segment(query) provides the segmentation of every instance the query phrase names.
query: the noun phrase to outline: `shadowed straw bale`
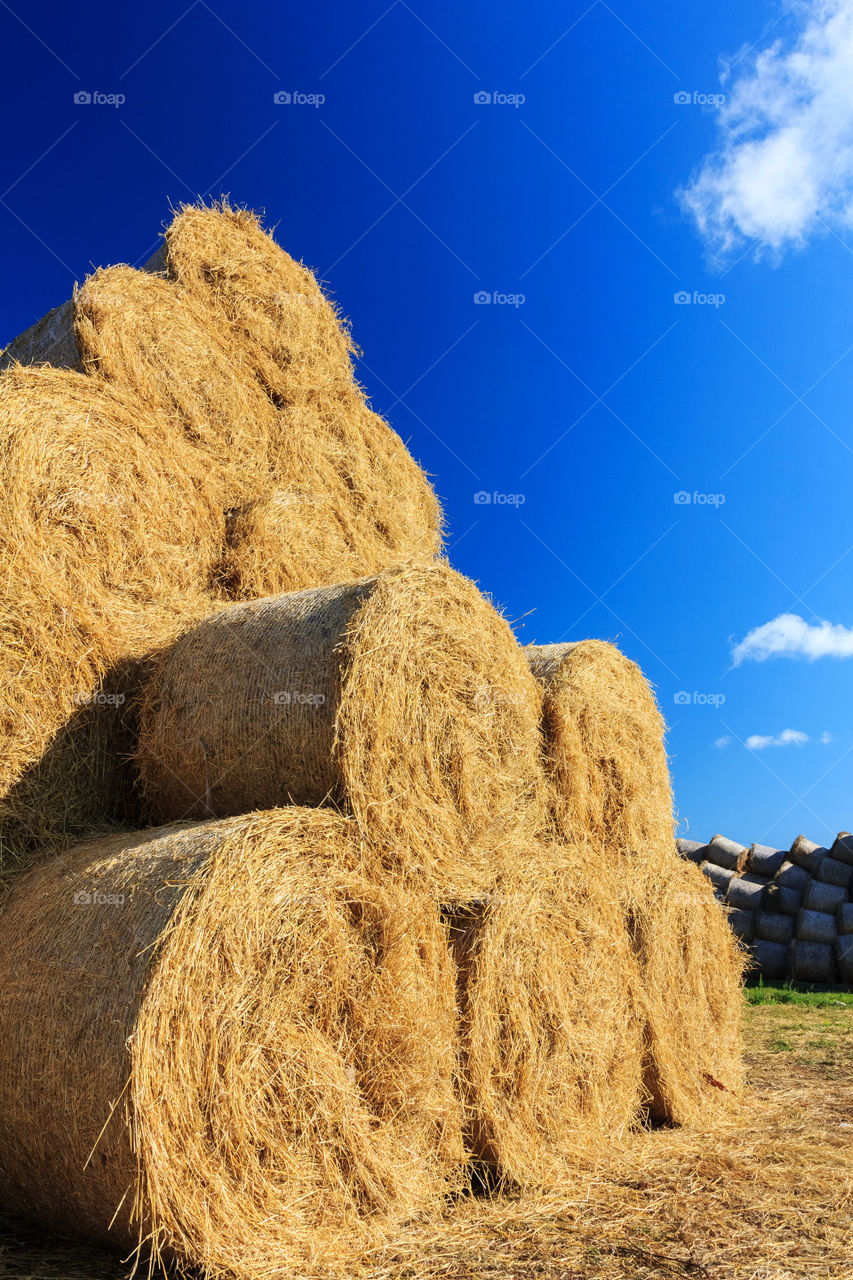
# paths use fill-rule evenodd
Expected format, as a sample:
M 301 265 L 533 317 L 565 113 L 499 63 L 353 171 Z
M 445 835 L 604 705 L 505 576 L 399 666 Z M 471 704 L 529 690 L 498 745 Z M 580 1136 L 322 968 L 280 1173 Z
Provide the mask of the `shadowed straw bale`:
M 619 1140 L 639 1117 L 643 1102 L 643 1024 L 637 1017 L 637 968 L 620 905 L 607 873 L 599 874 L 579 845 L 569 850 L 537 845 L 524 850 L 523 872 L 504 880 L 495 894 L 479 905 L 449 911 L 450 932 L 459 971 L 463 1088 L 467 1109 L 467 1135 L 473 1154 L 502 1178 L 522 1186 L 558 1187 L 570 1168 L 601 1155 L 607 1144 Z
M 560 839 L 570 842 L 586 837 L 592 858 L 613 873 L 643 978 L 639 990 L 646 1031 L 646 1086 L 653 1118 L 685 1122 L 701 1119 L 702 1113 L 738 1090 L 741 1081 L 740 996 L 743 962 L 724 915 L 702 873 L 679 858 L 674 842 L 671 787 L 664 741 L 665 726 L 650 686 L 639 669 L 610 644 L 593 640 L 571 645 L 529 646 L 525 651 L 544 692 L 545 753 L 550 775 L 552 816 Z
M 541 704 L 538 688 L 507 624 L 471 582 L 444 565 L 407 565 L 356 582 L 238 605 L 197 625 L 161 656 L 143 701 L 138 761 L 144 788 L 156 820 L 226 814 L 287 803 L 320 804 L 327 799 L 352 813 L 380 856 L 431 879 L 439 896 L 476 894 L 492 887 L 496 872 L 521 838 L 534 835 L 544 822 L 538 728 Z
M 436 1215 L 465 1172 L 460 1105 L 457 1100 L 454 973 L 439 915 L 415 896 L 371 883 L 358 870 L 360 851 L 352 822 L 328 811 L 292 809 L 107 838 L 38 865 L 15 884 L 0 921 L 0 1204 L 49 1226 L 160 1252 L 166 1260 L 214 1275 L 284 1277 L 314 1265 L 356 1258 L 406 1221 Z
M 712 887 L 697 866 L 685 861 L 661 867 L 638 867 L 627 897 L 629 921 L 641 970 L 641 998 L 647 1025 L 646 1087 L 651 1096 L 650 1113 L 654 1118 L 683 1123 L 701 1123 L 710 1110 L 733 1102 L 743 1085 L 741 1030 L 742 999 L 741 990 L 745 958 L 727 922 L 725 910 L 714 899 Z
M 524 650 L 534 673 L 543 686 L 545 751 L 552 783 L 552 809 L 557 834 L 570 841 L 587 837 L 593 849 L 642 855 L 657 863 L 676 859 L 670 776 L 664 743 L 665 725 L 650 686 L 638 667 L 607 642 L 588 640 L 579 643 L 529 646 Z
M 122 771 L 116 745 L 124 736 L 124 710 L 138 681 L 132 661 L 210 608 L 204 594 L 221 545 L 222 525 L 193 452 L 155 417 L 148 418 L 134 399 L 80 374 L 66 370 L 11 368 L 0 375 L 0 883 L 11 860 L 32 844 L 85 829 L 114 814 Z
M 228 333 L 230 345 L 253 370 L 275 406 L 280 409 L 281 450 L 286 458 L 304 459 L 305 467 L 288 467 L 277 486 L 329 509 L 331 518 L 329 564 L 342 543 L 336 574 L 303 582 L 290 577 L 276 577 L 271 566 L 288 561 L 289 545 L 278 543 L 285 526 L 274 515 L 249 509 L 245 522 L 236 518 L 231 582 L 242 599 L 379 570 L 408 557 L 432 558 L 441 547 L 442 514 L 431 486 L 395 432 L 368 405 L 353 372 L 354 349 L 349 330 L 311 272 L 281 249 L 253 213 L 223 203 L 212 207 L 184 206 L 167 229 L 164 246 L 147 266 L 150 271 L 163 271 L 209 311 L 216 331 Z M 256 539 L 262 529 L 271 540 L 268 544 Z

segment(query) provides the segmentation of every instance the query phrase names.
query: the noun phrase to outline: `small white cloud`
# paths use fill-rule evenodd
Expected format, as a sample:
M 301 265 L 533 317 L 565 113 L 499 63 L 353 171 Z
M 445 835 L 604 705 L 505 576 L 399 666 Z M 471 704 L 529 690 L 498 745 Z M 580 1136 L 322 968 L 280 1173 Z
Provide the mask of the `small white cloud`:
M 746 240 L 755 240 L 758 253 L 763 249 L 778 251 L 804 243 L 810 236 L 830 228 L 850 230 L 853 219 L 853 0 L 804 0 L 796 6 L 804 21 L 799 35 L 793 43 L 777 40 L 769 48 L 741 59 L 717 119 L 721 135 L 719 150 L 705 157 L 680 196 L 683 208 L 692 215 L 713 254 L 724 255 Z
M 829 745 L 834 741 L 834 737 L 828 731 L 824 731 L 821 735 L 819 740 L 822 745 Z
M 761 750 L 771 747 L 779 747 L 793 745 L 802 746 L 809 742 L 809 735 L 800 731 L 787 729 L 776 735 L 752 735 L 747 738 L 745 745 L 750 750 Z
M 732 659 L 735 667 L 748 660 L 761 662 L 773 657 L 788 657 L 812 660 L 822 657 L 853 658 L 853 629 L 826 621 L 810 624 L 797 614 L 781 614 L 776 618 L 750 631 L 745 638 L 732 647 Z
M 716 739 L 713 744 L 714 747 L 718 749 L 723 749 L 731 745 L 733 740 L 731 736 L 726 735 Z

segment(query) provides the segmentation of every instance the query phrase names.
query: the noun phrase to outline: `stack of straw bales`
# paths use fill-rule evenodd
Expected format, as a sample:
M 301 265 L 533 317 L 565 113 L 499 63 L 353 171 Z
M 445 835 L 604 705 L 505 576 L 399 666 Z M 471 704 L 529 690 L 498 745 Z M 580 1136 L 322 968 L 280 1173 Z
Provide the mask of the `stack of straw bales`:
M 696 1123 L 737 1094 L 740 956 L 706 882 L 675 850 L 663 724 L 647 681 L 614 647 L 598 642 L 522 649 L 492 603 L 440 558 L 441 512 L 427 479 L 354 380 L 350 332 L 311 274 L 281 251 L 253 214 L 224 205 L 179 210 L 148 270 L 105 268 L 0 358 L 0 882 L 0 1207 L 214 1276 L 246 1277 L 352 1266 L 410 1223 L 436 1222 L 475 1175 L 497 1187 L 550 1188 L 649 1118 Z

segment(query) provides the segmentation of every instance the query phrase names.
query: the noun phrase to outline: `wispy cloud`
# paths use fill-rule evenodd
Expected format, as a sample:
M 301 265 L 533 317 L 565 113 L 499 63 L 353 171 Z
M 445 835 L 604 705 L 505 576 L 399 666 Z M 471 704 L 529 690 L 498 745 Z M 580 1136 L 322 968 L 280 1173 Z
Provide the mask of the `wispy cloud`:
M 776 657 L 800 658 L 812 661 L 822 657 L 853 658 L 853 628 L 824 621 L 809 625 L 800 615 L 785 613 L 751 631 L 732 648 L 732 660 L 735 667 L 746 661 L 763 661 Z
M 725 735 L 716 739 L 712 745 L 717 749 L 724 749 L 733 743 L 733 738 L 729 735 Z
M 745 744 L 747 749 L 756 751 L 771 747 L 802 746 L 810 741 L 809 735 L 803 732 L 791 729 L 786 729 L 776 735 L 761 735 L 755 734 L 748 737 Z
M 705 157 L 680 196 L 683 208 L 693 216 L 713 255 L 724 256 L 746 240 L 754 240 L 759 253 L 764 249 L 779 251 L 802 243 L 828 227 L 849 230 L 853 223 L 853 0 L 802 0 L 793 7 L 802 27 L 793 41 L 778 40 L 767 49 L 737 59 L 737 72 L 722 75 L 728 99 L 719 112 L 720 147 Z

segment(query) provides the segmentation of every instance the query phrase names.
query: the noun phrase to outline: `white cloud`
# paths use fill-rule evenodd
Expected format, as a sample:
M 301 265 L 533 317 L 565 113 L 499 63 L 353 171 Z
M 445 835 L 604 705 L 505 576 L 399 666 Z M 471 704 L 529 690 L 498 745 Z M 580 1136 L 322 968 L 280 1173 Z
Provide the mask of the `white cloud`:
M 731 745 L 733 740 L 731 736 L 726 735 L 716 739 L 713 744 L 714 747 L 718 749 L 723 749 Z
M 752 735 L 747 738 L 745 745 L 750 750 L 761 750 L 771 747 L 777 747 L 793 745 L 802 746 L 809 742 L 809 735 L 800 731 L 787 729 L 776 735 Z
M 853 658 L 853 629 L 826 621 L 810 625 L 799 615 L 786 613 L 750 631 L 743 640 L 732 647 L 732 659 L 735 667 L 748 660 L 761 662 L 773 657 L 789 657 L 813 660 L 822 657 Z
M 853 0 L 804 0 L 796 5 L 803 25 L 794 43 L 779 40 L 761 52 L 745 56 L 731 76 L 722 76 L 728 99 L 719 111 L 720 149 L 704 158 L 685 189 L 679 192 L 683 207 L 693 216 L 711 251 L 721 257 L 748 238 L 757 241 L 757 250 L 776 250 L 803 244 L 810 236 L 829 228 L 853 228 Z

